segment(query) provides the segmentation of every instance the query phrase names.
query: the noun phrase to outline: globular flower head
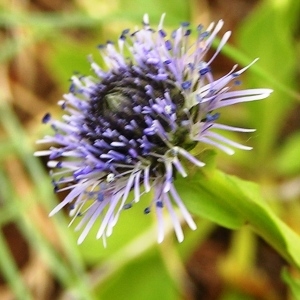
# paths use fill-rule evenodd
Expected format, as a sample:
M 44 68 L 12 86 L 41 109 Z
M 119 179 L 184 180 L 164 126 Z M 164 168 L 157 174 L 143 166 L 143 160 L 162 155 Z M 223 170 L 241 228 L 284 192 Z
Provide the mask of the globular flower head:
M 219 115 L 218 108 L 242 102 L 262 99 L 268 96 L 272 90 L 264 89 L 232 90 L 238 76 L 250 66 L 237 70 L 237 66 L 224 76 L 215 80 L 211 68 L 211 63 L 229 38 L 230 32 L 224 34 L 214 55 L 207 59 L 207 53 L 214 39 L 223 25 L 223 21 L 210 25 L 205 31 L 202 26 L 198 26 L 196 40 L 192 43 L 190 24 L 184 23 L 169 35 L 163 29 L 163 15 L 157 29 L 150 28 L 147 14 L 144 16 L 142 29 L 134 31 L 126 30 L 122 32 L 117 44 L 110 41 L 105 45 L 98 46 L 107 68 L 102 68 L 90 58 L 91 66 L 95 76 L 72 76 L 70 90 L 59 103 L 65 113 L 61 121 L 53 119 L 48 113 L 43 119 L 43 123 L 50 123 L 55 133 L 51 136 L 47 136 L 39 142 L 53 144 L 49 150 L 36 152 L 36 155 L 49 155 L 48 167 L 53 168 L 52 174 L 55 191 L 69 191 L 68 195 L 49 215 L 55 214 L 65 206 L 70 204 L 70 213 L 73 217 L 82 216 L 76 229 L 83 229 L 79 239 L 79 243 L 83 241 L 97 219 L 101 218 L 101 224 L 96 237 L 104 239 L 111 234 L 121 212 L 140 200 L 142 194 L 152 191 L 153 197 L 151 202 L 145 205 L 144 214 L 152 212 L 158 216 L 158 243 L 164 239 L 163 210 L 169 211 L 178 241 L 183 241 L 183 234 L 176 206 L 184 219 L 191 229 L 195 229 L 196 225 L 176 190 L 174 183 L 175 175 L 186 177 L 188 174 L 183 164 L 183 160 L 200 168 L 205 164 L 189 152 L 199 143 L 212 145 L 230 154 L 234 152 L 232 148 L 252 149 L 227 139 L 213 129 L 248 132 L 253 130 L 218 124 Z

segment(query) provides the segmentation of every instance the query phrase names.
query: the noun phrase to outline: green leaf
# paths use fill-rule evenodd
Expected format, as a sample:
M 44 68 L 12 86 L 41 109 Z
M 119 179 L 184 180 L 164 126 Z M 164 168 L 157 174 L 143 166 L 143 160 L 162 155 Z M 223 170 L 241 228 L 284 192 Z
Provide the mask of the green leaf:
M 284 144 L 280 150 L 276 159 L 275 160 L 275 166 L 278 172 L 283 175 L 295 175 L 299 173 L 300 171 L 300 159 L 299 161 L 300 153 L 300 132 L 296 132 L 296 133 L 290 136 Z
M 218 300 L 255 300 L 254 297 L 245 294 L 240 291 L 239 291 L 232 289 L 227 289 L 222 295 L 220 299 Z
M 272 150 L 275 144 L 283 124 L 285 120 L 284 116 L 292 106 L 292 98 L 282 91 L 277 84 L 272 84 L 272 82 L 278 82 L 286 87 L 295 88 L 295 66 L 297 62 L 296 50 L 294 46 L 294 31 L 297 24 L 295 14 L 299 14 L 300 8 L 299 1 L 289 0 L 285 1 L 264 1 L 243 24 L 238 35 L 238 40 L 239 48 L 253 58 L 260 57 L 259 65 L 269 73 L 270 80 L 263 80 L 255 74 L 248 74 L 248 81 L 252 86 L 273 88 L 274 92 L 270 98 L 266 100 L 248 104 L 251 115 L 249 119 L 252 126 L 258 130 L 258 134 L 255 140 L 257 144 L 253 153 L 256 157 L 255 161 L 258 166 L 269 162 L 269 154 Z
M 198 173 L 186 179 L 178 179 L 176 182 L 176 188 L 190 211 L 197 215 L 208 219 L 222 226 L 232 229 L 237 229 L 241 227 L 244 223 L 244 219 L 231 207 L 227 204 L 225 198 L 229 195 L 220 193 L 216 190 L 213 194 L 209 189 L 198 183 L 208 180 L 200 171 Z
M 157 252 L 151 251 L 151 253 L 133 261 L 122 270 L 103 285 L 99 286 L 99 290 L 97 293 L 100 299 L 121 300 L 141 300 L 139 299 L 148 300 L 159 299 L 170 300 L 179 299 L 177 288 L 172 281 L 166 270 L 164 265 Z
M 144 14 L 147 13 L 149 14 L 150 21 L 154 28 L 157 25 L 153 22 L 159 22 L 160 17 L 163 13 L 167 13 L 166 24 L 170 24 L 170 22 L 177 25 L 180 22 L 189 20 L 189 5 L 188 1 L 182 0 L 165 1 L 155 0 L 150 1 L 146 2 L 142 0 L 138 0 L 134 1 L 130 0 L 121 0 L 120 3 L 121 10 L 123 14 L 134 17 L 135 21 L 140 23 Z
M 293 278 L 290 273 L 289 273 L 287 269 L 283 269 L 281 276 L 283 280 L 289 287 L 292 294 L 295 298 L 294 298 L 295 300 L 300 299 L 300 280 L 298 279 Z
M 296 233 L 280 220 L 265 202 L 260 193 L 258 186 L 251 182 L 245 181 L 234 176 L 227 175 L 219 171 L 210 172 L 204 173 L 201 169 L 190 178 L 180 179 L 177 182 L 177 187 L 183 201 L 192 212 L 200 216 L 205 217 L 223 226 L 233 229 L 237 229 L 245 223 L 249 226 L 272 246 L 288 261 L 299 268 L 300 266 L 300 238 Z
M 94 57 L 98 58 L 99 54 L 96 48 L 96 44 L 94 42 L 89 46 L 91 42 L 82 44 L 78 44 L 78 42 L 70 39 L 65 38 L 64 40 L 60 40 L 59 43 L 54 43 L 52 50 L 49 54 L 46 64 L 53 75 L 56 79 L 59 84 L 64 83 L 62 88 L 67 89 L 70 84 L 69 80 L 74 73 L 78 72 L 82 75 L 88 75 L 92 74 L 91 69 L 90 63 L 88 61 L 88 57 L 91 53 Z
M 18 10 L 12 11 L 2 10 L 0 13 L 0 26 L 11 27 L 16 27 L 18 26 L 23 27 L 27 26 L 36 27 L 40 29 L 51 28 L 56 30 L 61 28 L 92 27 L 102 22 L 103 18 L 96 19 L 89 16 L 80 12 L 76 12 L 60 13 L 56 12 L 54 13 L 46 12 L 48 13 L 34 12 L 29 13 L 24 10 L 20 12 Z
M 192 169 L 191 172 L 196 171 L 187 179 L 180 177 L 176 180 L 176 188 L 181 195 L 182 198 L 189 209 L 196 214 L 220 225 L 232 229 L 238 229 L 243 225 L 244 221 L 236 212 L 236 211 L 228 206 L 222 198 L 227 196 L 224 193 L 217 196 L 213 194 L 208 190 L 200 186 L 199 182 L 205 180 L 206 174 L 214 172 L 216 153 L 214 150 L 206 150 L 196 157 L 205 162 L 205 167 L 200 170 L 198 169 Z
M 100 218 L 92 228 L 83 243 L 78 246 L 84 260 L 88 265 L 93 265 L 112 256 L 136 238 L 147 230 L 153 222 L 151 217 L 143 213 L 144 208 L 151 202 L 150 193 L 142 196 L 141 202 L 134 204 L 134 208 L 123 211 L 120 215 L 118 222 L 115 227 L 112 236 L 106 239 L 107 246 L 104 248 L 102 240 L 96 239 L 97 232 L 101 222 Z M 74 232 L 75 239 L 77 240 L 82 230 L 78 232 Z M 70 229 L 72 232 L 76 226 L 76 221 Z M 156 243 L 156 239 L 154 239 L 154 244 Z M 131 193 L 129 197 L 133 197 Z M 94 248 L 94 252 L 90 250 Z M 80 217 L 77 222 L 80 221 Z M 125 257 L 124 253 L 122 257 Z

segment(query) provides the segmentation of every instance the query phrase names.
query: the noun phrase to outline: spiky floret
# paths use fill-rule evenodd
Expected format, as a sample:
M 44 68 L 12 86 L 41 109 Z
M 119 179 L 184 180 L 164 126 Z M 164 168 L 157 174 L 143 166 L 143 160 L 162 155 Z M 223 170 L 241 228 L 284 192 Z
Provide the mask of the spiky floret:
M 179 217 L 173 206 L 175 204 L 191 229 L 197 229 L 195 224 L 173 184 L 175 173 L 184 177 L 188 175 L 182 163 L 183 158 L 198 167 L 205 165 L 189 152 L 200 142 L 215 146 L 229 154 L 234 154 L 232 147 L 248 150 L 252 148 L 232 141 L 213 131 L 216 129 L 244 132 L 250 132 L 254 130 L 224 125 L 216 122 L 220 115 L 214 111 L 222 107 L 242 102 L 264 99 L 272 92 L 268 89 L 252 89 L 237 91 L 231 89 L 237 77 L 247 69 L 250 65 L 238 71 L 236 65 L 227 75 L 215 80 L 211 70 L 211 63 L 229 38 L 230 32 L 224 34 L 214 55 L 206 61 L 205 59 L 213 41 L 223 24 L 223 20 L 211 25 L 204 31 L 202 26 L 197 26 L 197 37 L 195 43 L 189 43 L 191 31 L 188 24 L 184 23 L 169 36 L 163 29 L 164 14 L 156 31 L 149 26 L 148 16 L 144 15 L 143 28 L 132 33 L 128 30 L 123 31 L 116 46 L 111 42 L 98 47 L 107 66 L 106 71 L 90 58 L 91 66 L 97 77 L 73 76 L 70 91 L 59 104 L 65 112 L 61 121 L 53 119 L 48 113 L 43 119 L 43 123 L 50 123 L 55 132 L 54 136 L 47 136 L 39 142 L 54 144 L 49 150 L 36 152 L 36 155 L 49 155 L 48 167 L 55 169 L 52 174 L 55 191 L 69 191 L 68 195 L 49 215 L 53 215 L 70 203 L 72 217 L 83 215 L 76 229 L 83 229 L 78 241 L 82 242 L 97 219 L 103 218 L 96 237 L 104 239 L 111 234 L 122 210 L 127 209 L 140 200 L 141 195 L 152 190 L 154 195 L 152 201 L 145 209 L 146 214 L 154 210 L 158 219 L 158 243 L 164 239 L 163 218 L 163 207 L 169 212 L 179 242 L 184 239 Z M 124 56 L 126 51 L 130 53 L 129 57 Z

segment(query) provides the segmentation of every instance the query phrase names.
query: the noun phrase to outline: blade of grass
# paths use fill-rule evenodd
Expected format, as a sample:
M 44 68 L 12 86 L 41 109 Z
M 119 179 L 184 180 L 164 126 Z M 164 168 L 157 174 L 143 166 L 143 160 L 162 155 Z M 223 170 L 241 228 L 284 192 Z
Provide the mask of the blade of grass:
M 33 249 L 45 256 L 46 260 L 50 262 L 51 268 L 53 268 L 54 274 L 67 286 L 71 284 L 65 279 L 70 277 L 64 264 L 60 261 L 58 261 L 58 254 L 51 250 L 51 245 L 43 238 L 38 229 L 34 226 L 30 222 L 26 216 L 26 211 L 22 203 L 26 203 L 25 199 L 18 199 L 18 196 L 15 194 L 14 189 L 11 183 L 5 175 L 2 170 L 0 173 L 0 179 L 1 185 L 5 186 L 6 194 L 4 200 L 6 207 L 13 206 L 15 217 L 11 221 L 15 222 L 20 230 L 26 238 L 29 243 Z
M 78 293 L 85 299 L 94 299 L 92 296 L 85 283 L 85 277 L 84 273 L 78 274 L 68 263 L 63 260 L 62 256 L 51 244 L 45 237 L 30 217 L 22 203 L 27 203 L 32 200 L 25 197 L 21 199 L 15 193 L 12 185 L 4 174 L 4 172 L 0 172 L 0 180 L 6 187 L 6 194 L 9 198 L 6 199 L 6 203 L 8 202 L 12 204 L 17 213 L 13 221 L 16 223 L 20 231 L 26 239 L 33 250 L 34 249 L 43 258 L 62 285 L 68 288 L 74 289 L 75 284 Z
M 267 71 L 263 68 L 259 66 L 259 62 L 250 67 L 251 68 L 247 71 L 254 74 L 258 76 L 258 78 L 263 79 L 264 82 L 268 83 L 272 86 L 276 86 L 277 90 L 282 92 L 289 96 L 293 99 L 300 102 L 300 94 L 292 90 L 286 85 L 280 81 L 279 81 Z M 241 66 L 245 66 L 249 64 L 249 63 L 254 60 L 250 58 L 242 52 L 236 48 L 228 44 L 226 44 L 222 49 L 222 53 L 234 61 L 239 63 Z M 215 39 L 214 44 L 215 48 L 219 43 L 219 39 Z
M 21 218 L 19 224 L 21 229 L 24 229 L 24 234 L 33 247 L 41 250 L 38 250 L 45 255 L 46 261 L 56 267 L 50 266 L 61 281 L 69 286 L 77 289 L 84 299 L 93 299 L 90 292 L 87 289 L 87 285 L 85 282 L 85 272 L 83 262 L 75 243 L 71 237 L 62 215 L 54 219 L 53 222 L 56 225 L 57 231 L 60 237 L 60 241 L 65 251 L 66 255 L 67 263 L 64 264 L 59 257 L 60 254 L 56 253 L 51 245 L 41 234 L 36 226 L 31 222 L 30 218 L 26 218 L 22 215 L 25 218 Z M 34 184 L 34 196 L 44 205 L 49 209 L 55 206 L 56 200 L 50 187 L 49 179 L 39 161 L 33 155 L 33 151 L 28 138 L 24 130 L 8 104 L 3 101 L 0 110 L 0 116 L 1 122 L 13 144 L 17 153 L 27 170 Z M 17 199 L 18 195 L 12 195 L 12 197 Z M 26 199 L 21 200 L 26 203 Z
M 10 250 L 7 244 L 3 235 L 2 230 L 0 230 L 0 267 L 3 275 L 11 289 L 16 298 L 17 299 L 21 299 L 28 300 L 33 299 L 29 291 L 25 285 L 20 274 L 13 258 L 10 252 Z
M 43 13 L 37 12 L 33 13 L 29 13 L 25 11 L 20 12 L 14 11 L 2 11 L 0 14 L 0 26 L 10 27 L 27 26 L 48 27 L 53 28 L 63 28 L 86 27 L 92 27 L 99 24 L 99 23 L 103 22 L 103 18 L 96 19 L 82 13 L 74 13 L 70 14 L 62 13 Z

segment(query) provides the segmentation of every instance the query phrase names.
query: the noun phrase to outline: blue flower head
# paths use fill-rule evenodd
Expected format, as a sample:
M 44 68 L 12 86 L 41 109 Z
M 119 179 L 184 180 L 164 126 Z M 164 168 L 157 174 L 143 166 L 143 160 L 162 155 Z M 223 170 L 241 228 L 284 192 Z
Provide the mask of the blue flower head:
M 142 194 L 153 192 L 151 203 L 146 203 L 144 213 L 155 213 L 158 221 L 158 243 L 164 240 L 163 211 L 167 211 L 170 215 L 178 241 L 181 242 L 184 238 L 178 211 L 192 230 L 196 229 L 196 225 L 176 190 L 173 182 L 176 174 L 187 178 L 188 173 L 181 162 L 186 161 L 201 168 L 205 164 L 189 152 L 200 142 L 217 147 L 229 154 L 234 154 L 233 148 L 248 150 L 252 148 L 232 141 L 215 132 L 214 129 L 242 132 L 249 132 L 253 130 L 229 126 L 218 123 L 219 115 L 216 111 L 222 107 L 238 103 L 266 98 L 272 91 L 268 89 L 250 89 L 238 91 L 231 89 L 238 77 L 252 64 L 238 71 L 235 65 L 229 73 L 215 80 L 210 65 L 229 38 L 230 32 L 225 33 L 212 57 L 207 58 L 207 54 L 215 37 L 223 25 L 223 21 L 211 25 L 205 30 L 198 25 L 196 41 L 192 42 L 190 24 L 184 23 L 169 36 L 163 29 L 163 15 L 157 29 L 152 29 L 149 24 L 148 16 L 144 15 L 143 28 L 132 32 L 124 29 L 116 45 L 110 41 L 105 45 L 98 47 L 107 67 L 102 68 L 90 58 L 91 67 L 95 76 L 73 76 L 70 90 L 59 103 L 65 113 L 60 121 L 53 118 L 47 113 L 43 119 L 43 123 L 50 123 L 54 131 L 54 136 L 46 136 L 39 142 L 52 144 L 49 150 L 36 152 L 36 155 L 49 155 L 48 167 L 52 168 L 53 184 L 56 192 L 69 191 L 64 200 L 54 208 L 50 215 L 54 215 L 66 205 L 70 205 L 70 215 L 74 218 L 80 215 L 81 219 L 76 229 L 82 230 L 78 243 L 82 242 L 97 219 L 101 218 L 101 224 L 96 237 L 105 239 L 110 236 L 121 212 L 140 200 Z

